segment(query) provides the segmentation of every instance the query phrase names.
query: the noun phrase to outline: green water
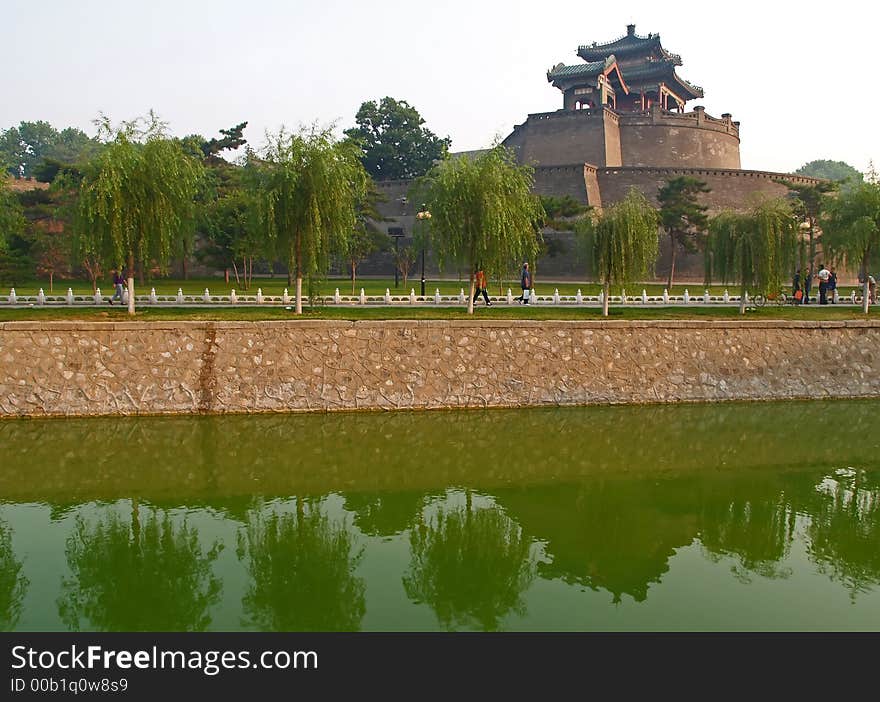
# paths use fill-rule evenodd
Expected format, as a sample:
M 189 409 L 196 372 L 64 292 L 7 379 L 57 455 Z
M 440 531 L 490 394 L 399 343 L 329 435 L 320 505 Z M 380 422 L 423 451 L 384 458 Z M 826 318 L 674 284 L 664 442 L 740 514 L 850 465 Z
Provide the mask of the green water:
M 874 402 L 829 401 L 665 407 L 622 407 L 414 413 L 0 421 L 0 628 L 24 630 L 655 630 L 880 630 L 880 415 Z

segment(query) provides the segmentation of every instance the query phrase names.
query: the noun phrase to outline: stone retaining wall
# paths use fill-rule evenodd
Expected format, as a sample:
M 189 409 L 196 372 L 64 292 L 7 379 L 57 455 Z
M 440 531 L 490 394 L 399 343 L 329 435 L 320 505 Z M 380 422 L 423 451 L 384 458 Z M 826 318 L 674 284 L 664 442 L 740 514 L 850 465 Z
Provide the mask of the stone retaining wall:
M 880 323 L 871 321 L 824 322 L 596 321 L 303 321 L 271 322 L 171 322 L 165 323 L 11 322 L 0 324 L 0 416 L 20 416 L 409 409 L 802 398 L 806 397 L 880 397 Z

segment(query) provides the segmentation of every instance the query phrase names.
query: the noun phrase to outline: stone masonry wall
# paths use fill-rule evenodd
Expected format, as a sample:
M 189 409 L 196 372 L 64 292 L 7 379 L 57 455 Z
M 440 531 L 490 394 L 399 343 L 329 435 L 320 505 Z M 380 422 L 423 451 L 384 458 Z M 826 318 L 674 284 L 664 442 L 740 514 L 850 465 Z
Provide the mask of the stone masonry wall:
M 729 400 L 880 396 L 880 322 L 810 322 L 438 321 L 294 321 L 274 322 L 65 323 L 9 322 L 0 324 L 0 417 L 23 416 L 232 412 L 319 411 L 355 409 L 412 409 Z

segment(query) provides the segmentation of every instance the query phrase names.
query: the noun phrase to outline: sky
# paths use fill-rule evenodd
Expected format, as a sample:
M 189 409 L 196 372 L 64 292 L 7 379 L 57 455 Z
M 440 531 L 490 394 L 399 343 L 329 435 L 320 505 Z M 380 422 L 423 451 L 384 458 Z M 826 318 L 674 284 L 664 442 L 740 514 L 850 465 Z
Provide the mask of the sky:
M 615 40 L 634 22 L 637 34 L 659 33 L 665 49 L 683 56 L 680 76 L 704 88 L 706 98 L 688 103 L 688 108 L 702 104 L 713 117 L 729 111 L 740 124 L 742 168 L 787 172 L 815 159 L 842 160 L 865 172 L 870 158 L 880 169 L 880 62 L 877 49 L 880 6 L 869 1 L 692 3 L 631 0 L 622 4 L 561 0 L 452 0 L 425 2 L 418 0 L 252 0 L 246 1 L 0 0 L 0 30 L 5 50 L 0 85 L 0 130 L 28 121 L 46 120 L 59 129 L 73 125 L 94 136 L 93 121 L 101 111 L 117 123 L 155 110 L 177 136 L 196 133 L 213 138 L 222 129 L 247 120 L 246 139 L 259 148 L 267 131 L 313 124 L 350 128 L 360 103 L 388 96 L 413 104 L 434 133 L 452 138 L 452 151 L 486 148 L 532 113 L 560 109 L 563 95 L 546 81 L 546 72 L 557 63 L 576 64 L 578 45 Z

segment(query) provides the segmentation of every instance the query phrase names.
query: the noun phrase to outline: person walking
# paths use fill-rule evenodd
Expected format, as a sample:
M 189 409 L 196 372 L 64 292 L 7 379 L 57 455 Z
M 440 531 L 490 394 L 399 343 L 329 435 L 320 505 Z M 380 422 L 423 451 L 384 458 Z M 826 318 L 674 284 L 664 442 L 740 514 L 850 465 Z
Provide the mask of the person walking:
M 809 304 L 810 300 L 810 292 L 811 290 L 813 273 L 812 264 L 807 270 L 803 277 L 804 295 L 803 300 L 803 304 Z
M 868 275 L 869 295 L 869 300 L 870 304 L 876 304 L 876 280 L 872 275 Z
M 489 298 L 487 289 L 488 287 L 487 279 L 484 271 L 480 268 L 475 275 L 475 291 L 473 299 L 473 302 L 476 303 L 481 293 L 484 298 L 487 307 L 492 305 L 492 304 Z
M 792 281 L 792 296 L 795 300 L 795 304 L 800 304 L 802 299 L 801 284 L 801 272 L 799 268 L 796 271 Z
M 827 305 L 828 303 L 827 299 L 828 283 L 830 276 L 830 271 L 825 268 L 824 264 L 820 264 L 819 270 L 817 274 L 819 281 L 819 305 Z
M 530 294 L 531 296 L 532 278 L 529 268 L 528 262 L 524 262 L 521 272 L 521 283 L 522 295 L 518 299 L 524 304 L 529 304 Z
M 837 289 L 837 278 L 835 270 L 832 268 L 830 271 L 828 282 L 828 291 L 830 294 L 832 304 L 836 304 L 838 300 Z
M 110 304 L 112 305 L 114 300 L 119 299 L 121 304 L 123 300 L 123 291 L 125 283 L 125 279 L 121 269 L 113 269 L 113 282 L 115 290 L 114 294 L 110 299 Z

